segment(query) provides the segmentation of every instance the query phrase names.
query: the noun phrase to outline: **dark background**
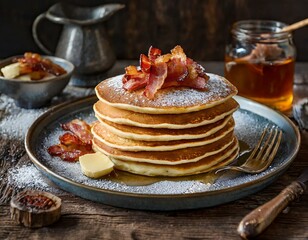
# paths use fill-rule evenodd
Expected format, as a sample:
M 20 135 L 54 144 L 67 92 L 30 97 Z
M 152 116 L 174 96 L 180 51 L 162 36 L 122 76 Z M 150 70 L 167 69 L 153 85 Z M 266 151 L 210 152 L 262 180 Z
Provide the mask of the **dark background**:
M 308 0 L 302 0 L 120 0 L 116 1 L 90 0 L 72 0 L 65 1 L 83 6 L 94 6 L 106 3 L 122 3 L 126 5 L 125 9 L 117 13 L 105 23 L 114 49 L 118 59 L 137 59 L 142 52 L 146 53 L 150 45 L 160 48 L 165 52 L 179 44 L 183 47 L 188 56 L 197 60 L 223 60 L 224 54 L 224 48 L 229 30 L 233 22 L 244 19 L 264 19 L 277 20 L 290 24 L 308 17 Z M 50 0 L 0 0 L 0 58 L 4 58 L 12 55 L 21 54 L 26 51 L 41 52 L 36 45 L 32 37 L 31 26 L 36 16 L 45 11 L 52 5 L 60 1 Z M 39 25 L 42 39 L 49 47 L 54 49 L 62 26 L 46 21 Z M 294 41 L 297 48 L 297 61 L 308 61 L 308 27 L 294 32 Z

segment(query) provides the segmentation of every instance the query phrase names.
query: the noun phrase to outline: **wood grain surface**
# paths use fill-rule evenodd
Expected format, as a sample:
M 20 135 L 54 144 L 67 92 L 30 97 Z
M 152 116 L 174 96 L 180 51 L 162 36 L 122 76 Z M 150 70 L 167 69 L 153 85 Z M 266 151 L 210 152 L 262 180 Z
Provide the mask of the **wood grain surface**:
M 174 1 L 158 0 L 120 0 L 116 1 L 108 0 L 64 0 L 60 2 L 67 2 L 86 7 L 109 3 L 124 3 L 126 7 L 114 15 L 105 23 L 112 44 L 118 59 L 136 59 L 142 52 L 146 52 L 151 45 L 161 48 L 165 52 L 173 48 L 176 44 L 180 44 L 193 59 L 206 61 L 223 60 L 225 46 L 231 26 L 235 21 L 246 19 L 262 19 L 282 21 L 288 24 L 307 18 L 307 0 L 257 0 L 227 0 L 223 1 L 207 0 L 178 0 Z M 60 0 L 48 0 L 42 1 L 38 0 L 16 1 L 1 0 L 0 5 L 0 28 L 0 58 L 21 54 L 27 51 L 34 51 L 41 52 L 36 45 L 32 36 L 31 27 L 34 20 L 38 15 L 44 12 L 52 5 Z M 63 26 L 45 21 L 39 27 L 41 39 L 50 49 L 54 50 Z M 308 61 L 308 27 L 295 31 L 294 40 L 298 50 L 297 61 Z
M 113 207 L 83 199 L 61 190 L 57 194 L 62 200 L 62 215 L 59 221 L 50 226 L 36 229 L 31 229 L 16 225 L 10 218 L 9 200 L 16 192 L 22 190 L 13 188 L 8 182 L 8 172 L 26 164 L 31 164 L 24 147 L 24 132 L 17 125 L 4 128 L 4 121 L 11 117 L 12 121 L 25 112 L 15 106 L 13 102 L 1 93 L 0 98 L 0 185 L 0 239 L 240 239 L 236 231 L 237 226 L 243 217 L 253 209 L 270 200 L 299 175 L 302 170 L 308 167 L 308 132 L 302 132 L 302 143 L 298 155 L 288 170 L 268 187 L 261 191 L 233 202 L 214 207 L 193 210 L 161 212 L 132 210 Z M 308 239 L 308 196 L 306 192 L 300 200 L 296 201 L 273 222 L 265 232 L 260 235 L 258 239 L 289 239 Z M 63 94 L 56 99 L 52 104 L 56 104 L 64 100 L 76 98 L 93 93 L 92 89 L 82 89 L 68 86 Z M 307 75 L 308 63 L 301 63 L 296 66 L 296 82 L 302 82 L 297 89 L 305 90 L 301 92 L 307 97 L 308 81 Z M 223 62 L 202 63 L 209 72 L 222 74 Z M 120 73 L 127 62 L 118 62 L 109 74 Z M 47 108 L 37 110 L 27 110 L 29 115 L 45 112 Z M 58 188 L 45 178 L 44 182 L 55 188 Z M 13 129 L 19 131 L 10 134 Z

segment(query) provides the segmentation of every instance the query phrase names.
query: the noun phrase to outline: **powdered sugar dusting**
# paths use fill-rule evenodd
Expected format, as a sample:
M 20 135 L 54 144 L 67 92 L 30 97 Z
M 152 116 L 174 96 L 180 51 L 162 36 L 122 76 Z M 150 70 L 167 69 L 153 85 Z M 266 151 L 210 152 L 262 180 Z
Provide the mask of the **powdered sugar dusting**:
M 136 106 L 159 107 L 190 107 L 198 105 L 203 105 L 214 102 L 224 99 L 229 96 L 235 94 L 235 90 L 233 86 L 220 76 L 213 74 L 208 73 L 210 78 L 207 83 L 206 90 L 200 90 L 189 88 L 178 88 L 180 87 L 172 88 L 160 89 L 156 94 L 154 99 L 150 100 L 142 94 L 144 89 L 132 92 L 129 92 L 123 89 L 122 79 L 122 75 L 117 76 L 109 79 L 101 83 L 100 89 L 107 94 L 103 94 L 104 99 L 110 102 L 128 104 Z M 110 95 L 110 92 L 115 93 Z
M 52 186 L 48 179 L 41 174 L 35 167 L 34 165 L 30 164 L 26 165 L 22 165 L 22 166 L 18 168 L 10 169 L 8 173 L 8 184 L 12 187 L 18 190 L 28 189 L 32 189 L 50 192 L 55 193 L 55 194 L 62 193 L 63 191 L 57 188 Z
M 248 111 L 242 110 L 240 111 L 236 111 L 233 115 L 236 121 L 235 122 L 235 134 L 237 135 L 238 139 L 240 139 L 244 141 L 251 147 L 253 147 L 260 137 L 263 129 L 270 123 L 269 121 L 257 115 L 253 114 Z M 247 135 L 247 126 L 249 126 L 249 135 Z M 274 125 L 273 122 L 272 125 Z
M 9 98 L 4 95 L 0 95 L 0 109 L 6 109 L 6 112 L 0 112 L 0 118 L 2 114 L 4 115 L 0 122 L 0 135 L 5 137 L 8 136 L 13 139 L 23 139 L 28 129 L 34 121 L 36 119 L 44 112 L 48 109 L 44 108 L 38 110 L 24 109 L 15 107 L 14 99 Z

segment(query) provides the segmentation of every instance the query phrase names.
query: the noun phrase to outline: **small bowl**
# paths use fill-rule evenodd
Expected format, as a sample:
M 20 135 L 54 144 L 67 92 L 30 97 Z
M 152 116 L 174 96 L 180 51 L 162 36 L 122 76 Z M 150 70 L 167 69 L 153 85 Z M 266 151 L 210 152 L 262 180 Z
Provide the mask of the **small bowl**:
M 0 75 L 0 93 L 3 93 L 10 97 L 14 99 L 17 106 L 24 108 L 39 108 L 44 106 L 48 104 L 54 96 L 60 94 L 69 82 L 74 70 L 74 65 L 68 61 L 57 57 L 49 56 L 43 56 L 41 57 L 49 59 L 54 63 L 59 65 L 66 70 L 67 73 L 62 75 L 53 77 L 49 79 L 41 80 L 29 81 L 14 79 L 8 79 Z M 24 56 L 14 56 L 6 59 L 0 62 L 0 69 L 12 63 L 12 59 L 22 57 Z

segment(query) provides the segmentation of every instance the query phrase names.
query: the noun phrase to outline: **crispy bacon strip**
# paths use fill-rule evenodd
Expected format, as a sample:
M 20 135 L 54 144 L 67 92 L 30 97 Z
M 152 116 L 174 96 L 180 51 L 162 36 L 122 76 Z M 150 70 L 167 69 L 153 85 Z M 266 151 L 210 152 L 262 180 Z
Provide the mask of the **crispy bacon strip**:
M 167 75 L 167 64 L 163 62 L 162 62 L 152 66 L 151 75 L 150 73 L 149 83 L 146 87 L 144 93 L 144 95 L 151 99 L 155 98 L 154 97 L 154 95 L 157 91 L 157 90 L 161 88 Z
M 184 54 L 184 51 L 181 46 L 178 45 L 176 46 L 171 50 L 172 58 L 179 58 L 182 62 L 186 62 L 186 58 L 187 59 L 185 52 Z
M 139 75 L 133 78 L 132 78 L 124 83 L 123 88 L 131 92 L 139 89 L 142 88 L 146 87 L 146 84 L 147 86 L 149 80 L 150 74 L 142 74 L 144 75 Z
M 57 145 L 53 145 L 48 148 L 48 153 L 53 156 L 57 156 L 61 158 L 61 159 L 65 161 L 74 162 L 78 160 L 80 156 L 81 156 L 88 153 L 93 153 L 93 151 L 92 149 L 90 150 L 85 147 L 86 146 L 79 145 L 75 145 L 67 146 L 63 144 L 59 144 Z
M 142 54 L 140 56 L 140 65 L 142 72 L 146 73 L 150 73 L 151 66 L 151 62 L 149 58 L 146 55 Z
M 92 146 L 92 139 L 93 137 L 90 131 L 90 127 L 87 123 L 79 119 L 75 119 L 70 122 L 61 125 L 64 130 L 71 131 L 65 133 L 59 137 L 60 144 L 58 144 L 51 146 L 47 149 L 49 154 L 53 156 L 57 156 L 66 161 L 73 162 L 78 160 L 80 156 L 89 153 L 93 153 Z
M 123 84 L 124 84 L 132 78 L 137 77 L 139 73 L 136 66 L 129 66 L 125 68 L 125 70 L 126 74 L 124 76 L 122 80 Z
M 179 58 L 173 58 L 167 63 L 168 69 L 168 75 L 165 80 L 166 85 L 167 83 L 172 81 L 179 82 L 183 81 L 188 75 L 188 69 L 186 65 L 186 62 L 184 62 Z
M 56 76 L 58 76 L 66 73 L 66 71 L 60 66 L 54 63 L 48 59 L 42 58 L 39 54 L 28 52 L 24 53 L 24 57 L 15 59 L 14 61 L 20 63 L 20 73 L 23 74 L 30 74 L 32 80 L 38 80 L 44 77 L 48 73 L 50 73 Z
M 83 143 L 88 144 L 92 144 L 92 139 L 91 128 L 87 123 L 83 121 L 78 119 L 75 119 L 67 123 L 61 125 L 64 130 L 70 131 L 76 135 Z
M 155 61 L 155 59 L 161 55 L 161 50 L 157 48 L 155 48 L 151 46 L 150 47 L 148 52 L 148 56 L 151 61 Z
M 66 145 L 66 146 L 73 145 L 87 145 L 81 141 L 77 136 L 72 133 L 68 132 L 65 133 L 61 136 L 59 137 L 60 143 Z
M 161 50 L 156 48 L 150 47 L 148 54 L 148 57 L 143 54 L 140 55 L 140 71 L 134 66 L 130 66 L 126 68 L 126 74 L 124 75 L 122 80 L 124 89 L 128 91 L 134 91 L 141 88 L 145 88 L 144 95 L 150 99 L 154 99 L 155 93 L 160 89 L 175 86 L 189 87 L 202 90 L 206 90 L 206 83 L 209 78 L 202 66 L 198 64 L 191 59 L 186 57 L 186 56 L 181 46 L 177 46 L 171 50 L 171 54 L 167 54 L 161 55 Z

